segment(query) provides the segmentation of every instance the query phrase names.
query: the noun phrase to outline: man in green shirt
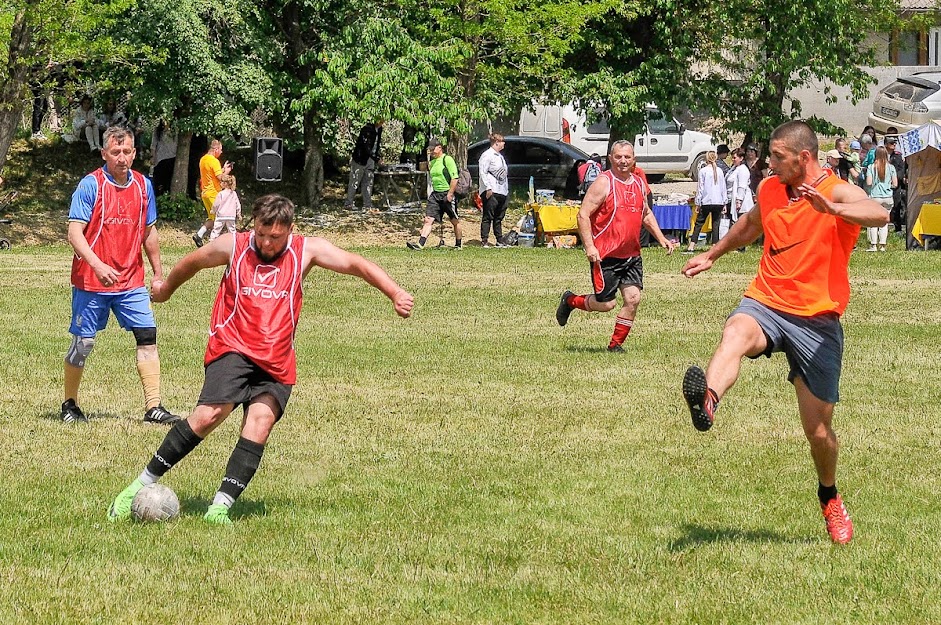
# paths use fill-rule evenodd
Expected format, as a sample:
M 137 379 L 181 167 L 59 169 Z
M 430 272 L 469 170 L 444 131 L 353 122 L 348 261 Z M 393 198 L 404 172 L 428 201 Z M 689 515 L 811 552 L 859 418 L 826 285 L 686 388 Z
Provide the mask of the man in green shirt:
M 414 250 L 419 250 L 423 249 L 435 222 L 441 221 L 446 214 L 452 223 L 455 233 L 455 249 L 462 249 L 462 234 L 460 221 L 457 210 L 457 201 L 455 191 L 458 180 L 458 170 L 454 159 L 445 153 L 444 146 L 437 139 L 432 139 L 429 143 L 430 156 L 429 171 L 432 187 L 432 192 L 428 197 L 426 213 L 422 226 L 418 243 L 407 241 L 407 248 Z

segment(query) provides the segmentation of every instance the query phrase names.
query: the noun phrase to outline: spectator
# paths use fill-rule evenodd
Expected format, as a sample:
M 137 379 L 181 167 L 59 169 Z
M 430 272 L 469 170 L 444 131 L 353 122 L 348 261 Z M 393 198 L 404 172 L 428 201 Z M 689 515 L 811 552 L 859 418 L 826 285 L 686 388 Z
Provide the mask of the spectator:
M 719 239 L 719 230 L 721 215 L 728 200 L 728 192 L 725 175 L 717 165 L 718 157 L 717 152 L 709 151 L 706 155 L 706 165 L 698 171 L 698 183 L 695 202 L 698 207 L 698 212 L 693 233 L 685 253 L 692 253 L 707 218 L 711 217 L 711 231 L 710 236 L 711 244 L 715 245 Z
M 73 128 L 76 139 L 84 134 L 89 146 L 91 152 L 102 150 L 101 142 L 99 136 L 99 123 L 93 106 L 93 102 L 90 96 L 84 95 L 81 100 L 78 108 L 73 117 Z
M 177 145 L 176 132 L 168 126 L 165 120 L 161 119 L 154 131 L 151 144 L 152 160 L 151 178 L 153 182 L 155 194 L 159 196 L 170 191 L 176 159 Z
M 835 143 L 835 149 L 840 153 L 840 159 L 838 171 L 841 179 L 853 182 L 858 178 L 859 173 L 859 161 L 858 154 L 853 150 L 849 148 L 845 138 L 839 138 Z
M 866 188 L 866 171 L 869 165 L 873 163 L 875 156 L 874 142 L 872 138 L 869 134 L 864 133 L 860 138 L 860 155 L 861 159 L 860 166 L 860 182 L 859 186 Z
M 222 233 L 223 229 L 232 234 L 236 234 L 236 222 L 241 219 L 241 206 L 239 198 L 236 192 L 236 178 L 230 174 L 223 174 L 220 178 L 221 190 L 214 200 L 213 211 L 215 215 L 214 226 L 210 236 L 210 241 L 215 240 Z
M 592 153 L 588 160 L 580 164 L 577 169 L 579 189 L 579 198 L 583 198 L 591 185 L 603 171 L 602 160 L 600 156 L 596 153 Z
M 222 153 L 222 143 L 215 139 L 210 142 L 209 151 L 199 160 L 200 185 L 202 201 L 207 212 L 207 220 L 192 237 L 196 247 L 201 247 L 203 243 L 203 237 L 214 226 L 215 216 L 213 210 L 213 206 L 216 196 L 221 190 L 220 177 L 224 174 L 230 174 L 232 169 L 232 163 L 228 161 L 223 165 L 220 164 L 219 157 Z
M 745 154 L 746 154 L 745 163 L 749 170 L 750 180 L 749 184 L 752 194 L 757 193 L 757 188 L 760 182 L 765 176 L 766 163 L 760 157 L 760 149 L 756 144 L 752 143 L 747 146 Z
M 717 157 L 717 165 L 722 171 L 723 175 L 727 175 L 731 169 L 727 162 L 730 152 L 728 145 L 724 144 L 719 144 L 716 151 Z
M 127 123 L 127 119 L 124 113 L 118 110 L 115 101 L 112 99 L 107 100 L 103 111 L 99 119 L 99 126 L 104 129 L 116 126 L 126 127 Z
M 836 148 L 827 152 L 825 158 L 825 162 L 821 168 L 825 170 L 830 171 L 835 175 L 839 176 L 839 166 L 841 158 L 840 153 Z
M 432 191 L 428 198 L 426 212 L 421 229 L 419 239 L 417 243 L 409 241 L 406 245 L 409 249 L 417 251 L 424 248 L 434 223 L 448 216 L 454 228 L 455 238 L 455 249 L 462 250 L 462 230 L 457 208 L 457 202 L 455 191 L 458 180 L 458 172 L 456 164 L 453 158 L 445 153 L 445 148 L 439 140 L 433 139 L 429 142 L 430 156 L 429 169 Z
M 726 234 L 728 227 L 753 208 L 754 204 L 754 198 L 750 186 L 750 171 L 745 163 L 746 153 L 739 147 L 732 153 L 733 165 L 728 177 L 731 181 L 728 187 L 730 191 L 729 195 L 731 208 L 729 215 L 729 219 L 724 231 L 720 231 L 720 239 Z
M 502 153 L 506 143 L 502 134 L 495 133 L 490 136 L 490 148 L 482 153 L 478 161 L 479 181 L 479 191 L 483 201 L 481 225 L 481 243 L 483 247 L 489 247 L 489 234 L 492 225 L 497 247 L 505 247 L 501 240 L 503 236 L 502 223 L 506 213 L 509 189 L 508 184 L 508 167 Z
M 384 120 L 378 119 L 372 124 L 367 124 L 363 126 L 356 141 L 351 158 L 350 167 L 349 184 L 344 208 L 351 210 L 355 208 L 354 200 L 357 189 L 361 192 L 364 210 L 370 210 L 372 206 L 372 193 L 375 170 L 380 162 L 382 131 Z
M 897 136 L 887 134 L 884 142 L 889 158 L 889 163 L 893 165 L 896 171 L 898 184 L 893 190 L 893 206 L 890 218 L 893 225 L 894 232 L 902 232 L 902 223 L 905 223 L 906 211 L 905 203 L 907 184 L 907 166 L 905 160 L 897 149 Z
M 884 146 L 880 146 L 875 149 L 875 158 L 873 163 L 867 167 L 866 175 L 867 187 L 869 191 L 869 197 L 878 202 L 891 214 L 893 203 L 893 191 L 898 185 L 897 173 L 894 166 L 888 162 L 888 152 Z M 875 227 L 871 226 L 867 228 L 867 232 L 870 245 L 867 251 L 872 252 L 877 251 L 877 245 L 879 251 L 886 252 L 888 225 L 887 224 Z

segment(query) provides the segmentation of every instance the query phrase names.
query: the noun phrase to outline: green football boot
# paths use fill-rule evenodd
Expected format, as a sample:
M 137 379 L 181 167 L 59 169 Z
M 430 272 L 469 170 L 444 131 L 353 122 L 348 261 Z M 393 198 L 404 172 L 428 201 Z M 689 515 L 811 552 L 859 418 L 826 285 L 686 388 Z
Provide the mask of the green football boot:
M 229 508 L 221 504 L 211 504 L 203 518 L 207 522 L 214 525 L 231 526 L 233 523 L 229 516 Z
M 139 478 L 136 479 L 118 495 L 111 504 L 108 510 L 108 520 L 112 522 L 119 520 L 126 520 L 130 518 L 131 514 L 131 508 L 134 498 L 144 485 Z

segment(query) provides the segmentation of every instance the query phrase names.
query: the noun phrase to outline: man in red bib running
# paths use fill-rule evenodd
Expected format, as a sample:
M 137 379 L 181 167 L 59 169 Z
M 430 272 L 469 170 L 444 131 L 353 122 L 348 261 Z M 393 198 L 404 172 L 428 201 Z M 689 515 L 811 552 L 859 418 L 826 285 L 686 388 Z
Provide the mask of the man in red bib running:
M 851 541 L 854 527 L 836 487 L 838 441 L 831 424 L 839 387 L 843 348 L 843 332 L 839 320 L 849 300 L 848 261 L 862 226 L 880 226 L 887 223 L 888 213 L 864 191 L 821 169 L 818 160 L 818 138 L 805 122 L 790 121 L 773 130 L 769 145 L 774 175 L 761 181 L 755 208 L 743 216 L 718 244 L 687 262 L 682 271 L 689 278 L 707 270 L 726 252 L 748 245 L 763 233 L 765 237 L 757 276 L 748 287 L 738 308 L 728 317 L 720 343 L 705 372 L 696 365 L 687 368 L 682 389 L 696 429 L 704 432 L 712 426 L 719 401 L 738 379 L 742 357 L 756 358 L 783 350 L 790 366 L 788 378 L 795 387 L 801 420 L 818 476 L 818 495 L 830 538 L 841 545 Z
M 229 509 L 249 483 L 257 469 L 272 428 L 282 416 L 296 380 L 294 338 L 302 304 L 302 281 L 314 266 L 359 277 L 389 297 L 398 316 L 410 317 L 414 298 L 373 262 L 341 249 L 320 237 L 303 237 L 293 234 L 294 205 L 287 198 L 272 194 L 257 199 L 253 208 L 254 229 L 248 232 L 224 235 L 182 258 L 164 281 L 154 281 L 151 298 L 157 302 L 167 301 L 176 289 L 203 269 L 227 265 L 213 308 L 205 364 L 205 382 L 193 414 L 173 427 L 139 477 L 117 496 L 108 511 L 109 520 L 129 519 L 132 499 L 144 485 L 155 483 L 223 422 L 237 405 L 242 405 L 244 414 L 241 435 L 229 459 L 224 478 L 204 518 L 210 523 L 230 525 Z
M 568 290 L 563 293 L 555 316 L 560 326 L 565 326 L 573 309 L 606 313 L 616 307 L 616 295 L 620 289 L 623 303 L 616 320 L 615 328 L 607 349 L 611 352 L 623 352 L 622 345 L 631 330 L 640 300 L 643 287 L 643 267 L 640 249 L 641 226 L 645 227 L 671 255 L 676 245 L 665 238 L 647 201 L 649 189 L 643 174 L 636 171 L 633 145 L 627 141 L 621 140 L 614 143 L 609 156 L 610 170 L 602 173 L 590 186 L 580 208 L 577 218 L 579 231 L 590 266 L 593 294 L 577 295 Z

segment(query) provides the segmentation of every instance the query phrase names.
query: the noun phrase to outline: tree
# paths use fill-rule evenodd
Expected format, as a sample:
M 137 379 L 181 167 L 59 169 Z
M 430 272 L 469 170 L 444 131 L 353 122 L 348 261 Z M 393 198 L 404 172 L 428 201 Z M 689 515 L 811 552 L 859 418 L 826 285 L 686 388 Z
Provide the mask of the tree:
M 398 119 L 419 126 L 428 119 L 422 108 L 425 103 L 444 99 L 436 64 L 440 61 L 440 52 L 415 41 L 401 25 L 401 12 L 395 4 L 377 4 L 363 0 L 268 0 L 256 4 L 256 20 L 261 32 L 260 36 L 267 41 L 265 63 L 272 78 L 275 90 L 273 114 L 279 117 L 282 125 L 295 131 L 303 138 L 305 158 L 304 178 L 306 199 L 313 207 L 318 203 L 323 187 L 323 159 L 326 146 L 335 144 L 349 121 L 371 121 L 377 119 Z
M 22 117 L 25 104 L 29 99 L 28 84 L 43 81 L 49 64 L 54 62 L 75 68 L 97 60 L 128 58 L 132 54 L 131 50 L 116 43 L 109 34 L 115 18 L 133 6 L 133 0 L 112 0 L 108 2 L 89 0 L 0 0 L 0 32 L 9 33 L 9 39 L 0 37 L 0 59 L 6 59 L 0 75 L 0 171 L 5 163 L 11 142 Z
M 612 3 L 608 0 L 444 0 L 430 4 L 414 0 L 402 0 L 409 18 L 409 27 L 415 38 L 446 53 L 442 67 L 442 75 L 455 78 L 454 90 L 437 108 L 438 116 L 450 125 L 451 153 L 461 165 L 466 161 L 467 136 L 471 123 L 513 111 L 552 90 L 553 85 L 565 79 L 566 69 L 562 62 L 566 55 L 583 40 L 585 24 L 592 15 Z
M 800 3 L 783 3 L 766 0 L 729 0 L 717 4 L 711 21 L 716 31 L 726 34 L 722 39 L 705 33 L 696 51 L 702 63 L 691 67 L 686 84 L 689 96 L 706 104 L 711 111 L 723 120 L 728 131 L 745 133 L 747 141 L 753 139 L 765 144 L 772 130 L 784 121 L 801 117 L 801 102 L 788 97 L 796 87 L 822 84 L 828 103 L 836 102 L 829 84 L 850 88 L 853 103 L 868 96 L 875 81 L 862 67 L 875 65 L 875 49 L 861 43 L 861 39 L 876 26 L 889 31 L 898 23 L 898 5 L 877 0 L 810 0 Z M 808 120 L 818 131 L 830 134 L 844 131 L 821 120 Z
M 153 117 L 166 119 L 178 134 L 177 155 L 171 193 L 185 193 L 191 140 L 194 133 L 213 135 L 238 135 L 252 130 L 251 113 L 257 108 L 270 104 L 271 83 L 256 52 L 261 43 L 255 39 L 256 32 L 246 18 L 251 15 L 249 4 L 243 0 L 140 0 L 135 11 L 127 13 L 121 21 L 120 37 L 127 45 L 150 51 L 142 62 L 128 71 L 122 81 L 125 89 L 131 89 L 133 100 L 139 110 Z M 122 68 L 115 65 L 110 71 L 120 73 Z

